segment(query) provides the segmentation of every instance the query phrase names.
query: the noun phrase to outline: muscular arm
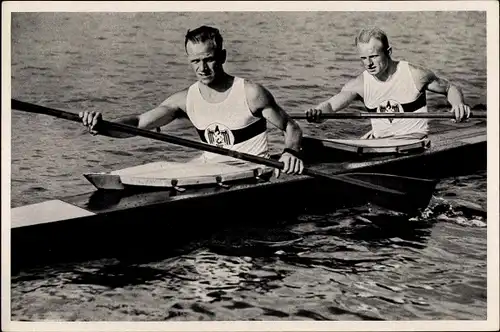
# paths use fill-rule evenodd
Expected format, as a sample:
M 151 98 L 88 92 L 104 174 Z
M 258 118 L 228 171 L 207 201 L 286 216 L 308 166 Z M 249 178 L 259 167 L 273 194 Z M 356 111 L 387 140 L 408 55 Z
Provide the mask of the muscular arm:
M 141 129 L 154 129 L 168 124 L 177 118 L 184 117 L 187 92 L 188 91 L 184 90 L 174 94 L 161 103 L 159 106 L 151 110 L 141 114 L 122 118 L 115 121 L 115 122 L 129 125 L 137 127 Z M 117 138 L 125 138 L 134 136 L 135 135 L 109 130 L 99 130 L 100 134 Z
M 183 90 L 174 94 L 169 97 L 164 101 L 156 108 L 142 114 L 138 116 L 138 122 L 137 127 L 144 129 L 151 129 L 160 127 L 168 124 L 174 120 L 181 117 L 185 116 L 187 95 L 187 90 Z
M 329 99 L 321 103 L 314 108 L 319 109 L 324 113 L 328 113 L 337 112 L 347 107 L 352 102 L 357 99 L 363 99 L 363 76 L 359 74 L 359 76 L 351 80 L 344 85 L 340 92 Z
M 425 90 L 440 94 L 447 96 L 447 100 L 452 106 L 462 104 L 464 104 L 464 98 L 461 90 L 456 86 L 452 84 L 447 80 L 443 78 L 439 77 L 434 73 L 426 68 L 420 67 L 414 65 L 410 65 L 410 69 L 417 89 L 421 91 Z
M 420 91 L 425 90 L 444 95 L 446 95 L 448 101 L 451 105 L 451 112 L 454 113 L 456 121 L 461 121 L 468 118 L 470 115 L 470 107 L 465 104 L 462 92 L 458 87 L 452 84 L 445 79 L 439 77 L 431 71 L 427 69 L 411 65 L 410 68 L 416 87 Z
M 250 82 L 245 82 L 245 90 L 248 104 L 252 113 L 256 116 L 261 116 L 285 133 L 285 147 L 296 151 L 300 151 L 302 138 L 302 131 L 297 122 L 290 117 L 288 115 L 276 102 L 271 93 L 261 85 Z

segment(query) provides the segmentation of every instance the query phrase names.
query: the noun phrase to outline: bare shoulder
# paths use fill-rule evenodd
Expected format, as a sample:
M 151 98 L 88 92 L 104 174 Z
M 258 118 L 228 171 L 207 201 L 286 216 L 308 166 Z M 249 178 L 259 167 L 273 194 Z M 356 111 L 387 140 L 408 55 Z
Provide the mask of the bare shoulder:
M 356 93 L 361 96 L 363 96 L 363 91 L 364 83 L 363 74 L 360 74 L 354 78 L 350 80 L 342 87 L 342 91 L 345 92 L 351 92 Z
M 254 82 L 249 80 L 245 80 L 244 86 L 247 99 L 265 98 L 271 96 L 271 93 L 262 84 Z
M 188 91 L 188 87 L 172 94 L 159 105 L 162 106 L 172 109 L 176 109 L 181 110 L 185 112 L 186 110 L 186 104 Z
M 429 84 L 435 80 L 437 79 L 437 78 L 434 72 L 428 68 L 417 64 L 412 63 L 408 63 L 409 69 L 416 85 L 418 89 L 420 89 L 424 88 Z
M 263 86 L 264 85 L 249 80 L 245 80 L 244 87 L 247 102 L 253 114 L 254 113 L 259 113 L 262 109 L 275 103 L 274 98 L 269 90 Z
M 427 76 L 434 75 L 433 71 L 426 67 L 419 64 L 413 63 L 408 63 L 408 66 L 412 74 L 418 76 Z

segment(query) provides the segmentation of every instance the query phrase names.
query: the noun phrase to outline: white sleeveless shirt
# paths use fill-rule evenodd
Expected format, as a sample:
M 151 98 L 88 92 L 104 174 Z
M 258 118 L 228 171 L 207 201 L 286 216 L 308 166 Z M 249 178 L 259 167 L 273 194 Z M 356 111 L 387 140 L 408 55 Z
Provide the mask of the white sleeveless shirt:
M 378 80 L 366 71 L 363 72 L 364 90 L 364 103 L 369 112 L 427 112 L 426 97 L 425 91 L 422 92 L 418 90 L 415 84 L 407 61 L 399 61 L 396 71 L 388 81 L 384 82 Z M 377 138 L 393 136 L 402 136 L 416 134 L 427 135 L 428 131 L 428 123 L 427 119 L 371 119 L 373 137 Z
M 248 105 L 244 88 L 244 79 L 235 76 L 230 92 L 223 102 L 216 103 L 212 103 L 205 100 L 201 94 L 198 81 L 188 88 L 186 107 L 187 114 L 190 120 L 196 128 L 201 140 L 206 143 L 220 147 L 254 155 L 265 158 L 269 157 L 268 149 L 267 126 L 266 119 L 254 116 L 251 112 Z M 201 158 L 205 161 L 234 159 L 234 158 L 220 155 L 208 152 L 204 152 Z

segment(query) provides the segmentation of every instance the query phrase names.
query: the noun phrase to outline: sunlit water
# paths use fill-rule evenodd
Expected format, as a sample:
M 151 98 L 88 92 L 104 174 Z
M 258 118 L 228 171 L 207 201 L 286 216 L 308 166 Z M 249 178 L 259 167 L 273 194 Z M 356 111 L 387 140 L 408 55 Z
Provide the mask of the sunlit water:
M 251 239 L 251 230 L 228 230 L 210 235 L 203 241 L 189 244 L 162 260 L 140 264 L 110 259 L 21 271 L 12 277 L 12 319 L 19 320 L 306 320 L 486 319 L 486 172 L 441 181 L 428 209 L 422 216 L 411 219 L 367 206 L 324 214 L 306 214 L 279 222 L 279 226 L 252 231 L 283 234 L 296 241 L 274 246 Z M 352 45 L 354 33 L 366 23 L 381 26 L 389 35 L 395 57 L 430 67 L 438 74 L 454 80 L 464 91 L 469 105 L 486 104 L 485 14 L 477 13 L 366 13 L 284 12 L 280 13 L 227 13 L 15 14 L 12 24 L 12 97 L 21 100 L 73 111 L 84 109 L 102 111 L 109 119 L 150 109 L 174 92 L 192 84 L 194 77 L 184 57 L 183 40 L 186 30 L 202 24 L 212 24 L 222 29 L 228 51 L 227 71 L 266 85 L 287 112 L 300 112 L 337 92 L 343 84 L 361 70 Z M 142 138 L 122 140 L 91 136 L 75 123 L 16 111 L 12 113 L 12 205 L 17 206 L 92 190 L 81 174 L 93 171 L 107 171 L 161 159 L 186 160 L 198 152 Z M 368 130 L 368 121 L 329 121 L 318 126 L 301 122 L 305 134 L 313 135 L 333 134 L 337 137 L 356 137 Z M 195 130 L 186 122 L 175 122 L 162 130 L 195 139 Z M 446 104 L 444 98 L 429 94 L 430 107 L 442 109 Z M 282 150 L 282 135 L 274 130 L 272 137 L 273 151 Z M 433 130 L 459 125 L 433 121 Z

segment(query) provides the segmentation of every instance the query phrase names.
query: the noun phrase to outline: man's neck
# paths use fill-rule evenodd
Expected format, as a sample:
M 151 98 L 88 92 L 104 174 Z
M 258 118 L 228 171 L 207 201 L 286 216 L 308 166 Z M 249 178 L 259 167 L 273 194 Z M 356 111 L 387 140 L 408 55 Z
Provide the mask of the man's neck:
M 208 85 L 204 84 L 203 83 L 199 85 L 199 89 L 202 96 L 207 102 L 214 103 L 219 103 L 226 99 L 230 92 L 234 82 L 234 76 L 229 75 L 225 74 L 215 82 Z
M 234 77 L 224 72 L 223 74 L 211 83 L 207 85 L 203 84 L 211 90 L 215 90 L 216 92 L 223 93 L 230 89 L 232 86 L 234 81 Z
M 376 76 L 376 78 L 380 81 L 384 82 L 389 80 L 397 70 L 397 62 L 390 59 L 387 67 L 385 71 Z

